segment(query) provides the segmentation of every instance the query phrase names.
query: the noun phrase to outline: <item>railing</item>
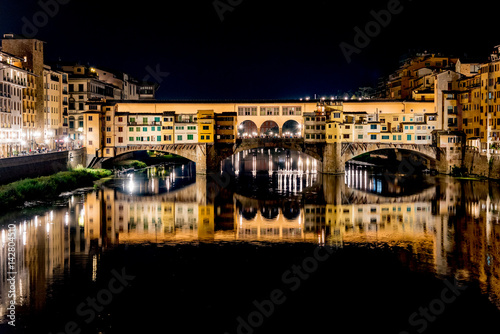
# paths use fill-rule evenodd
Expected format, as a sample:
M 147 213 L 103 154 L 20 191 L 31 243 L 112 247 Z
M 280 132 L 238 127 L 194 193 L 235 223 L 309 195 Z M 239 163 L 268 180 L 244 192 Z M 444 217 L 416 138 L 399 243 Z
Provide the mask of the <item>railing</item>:
M 27 82 L 26 79 L 13 78 L 4 76 L 3 79 L 3 81 L 12 83 L 24 86 L 27 86 Z

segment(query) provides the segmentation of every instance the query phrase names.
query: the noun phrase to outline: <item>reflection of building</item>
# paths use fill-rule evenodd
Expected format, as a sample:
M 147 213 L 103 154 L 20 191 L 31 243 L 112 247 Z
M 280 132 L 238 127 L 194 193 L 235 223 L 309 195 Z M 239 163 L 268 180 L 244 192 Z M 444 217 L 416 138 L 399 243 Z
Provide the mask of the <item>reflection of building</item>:
M 38 310 L 44 309 L 48 286 L 55 277 L 62 274 L 69 265 L 70 257 L 70 223 L 66 209 L 47 211 L 44 215 L 37 216 L 16 224 L 15 247 L 15 270 L 7 267 L 8 262 L 7 258 L 9 243 L 7 227 L 1 229 L 0 252 L 0 293 L 3 297 L 0 303 L 0 317 L 2 321 L 7 313 L 7 307 L 10 300 L 7 296 L 10 286 L 6 279 L 10 277 L 6 272 L 15 272 L 16 282 L 16 307 L 23 306 L 28 306 L 33 309 Z

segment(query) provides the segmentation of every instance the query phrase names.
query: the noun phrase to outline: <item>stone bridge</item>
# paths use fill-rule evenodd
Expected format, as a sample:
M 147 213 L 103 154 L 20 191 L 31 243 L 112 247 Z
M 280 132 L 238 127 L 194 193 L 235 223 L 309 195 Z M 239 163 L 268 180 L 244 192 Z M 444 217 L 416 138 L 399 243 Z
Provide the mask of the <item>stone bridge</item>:
M 198 174 L 204 174 L 219 171 L 223 160 L 237 153 L 247 150 L 259 148 L 279 148 L 288 149 L 304 153 L 316 159 L 322 163 L 322 172 L 328 174 L 339 174 L 345 172 L 345 163 L 359 155 L 385 149 L 393 149 L 401 156 L 400 150 L 412 152 L 428 160 L 428 167 L 443 172 L 447 172 L 449 167 L 446 158 L 446 151 L 431 145 L 423 144 L 364 143 L 327 143 L 323 142 L 307 143 L 303 138 L 290 138 L 286 139 L 276 138 L 254 138 L 250 139 L 238 139 L 235 144 L 174 144 L 152 145 L 131 145 L 115 148 L 114 157 L 135 151 L 152 150 L 171 153 L 184 157 L 196 163 L 196 170 Z M 114 159 L 112 158 L 104 158 L 103 160 Z
M 323 173 L 334 174 L 345 172 L 345 163 L 354 158 L 360 155 L 381 150 L 395 150 L 399 160 L 403 160 L 403 152 L 417 155 L 427 160 L 427 167 L 438 171 L 444 173 L 448 172 L 449 168 L 449 164 L 446 158 L 446 149 L 427 144 L 406 144 L 384 143 L 335 143 L 326 145 L 323 154 Z

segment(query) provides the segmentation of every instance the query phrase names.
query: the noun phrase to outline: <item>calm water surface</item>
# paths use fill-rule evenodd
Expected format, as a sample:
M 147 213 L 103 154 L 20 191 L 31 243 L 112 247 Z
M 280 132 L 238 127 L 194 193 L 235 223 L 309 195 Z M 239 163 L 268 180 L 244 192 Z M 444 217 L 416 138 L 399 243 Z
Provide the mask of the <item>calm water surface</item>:
M 308 333 L 319 331 L 346 333 L 488 333 L 500 324 L 500 186 L 496 182 L 460 180 L 444 176 L 396 177 L 382 171 L 349 165 L 345 175 L 333 176 L 317 173 L 317 162 L 295 152 L 262 149 L 239 154 L 226 161 L 222 173 L 215 176 L 196 176 L 193 164 L 150 168 L 144 172 L 118 176 L 102 189 L 90 192 L 76 192 L 51 203 L 6 213 L 0 219 L 1 237 L 0 264 L 0 333 Z M 16 227 L 14 270 L 8 267 L 9 225 Z M 10 300 L 15 300 L 15 327 L 8 325 Z M 15 273 L 15 297 L 9 297 L 11 271 Z

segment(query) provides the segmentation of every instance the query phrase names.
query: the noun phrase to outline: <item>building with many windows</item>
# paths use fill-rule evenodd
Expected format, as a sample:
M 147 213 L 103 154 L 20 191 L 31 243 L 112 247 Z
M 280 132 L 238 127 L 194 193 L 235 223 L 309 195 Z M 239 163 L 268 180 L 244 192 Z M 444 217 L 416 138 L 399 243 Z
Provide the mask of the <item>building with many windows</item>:
M 13 34 L 4 34 L 2 41 L 2 51 L 13 55 L 17 58 L 15 66 L 26 70 L 27 82 L 22 88 L 22 139 L 26 144 L 26 149 L 31 148 L 36 148 L 37 144 L 42 143 L 45 138 L 43 138 L 45 117 L 44 110 L 44 90 L 43 82 L 44 60 L 44 42 L 37 39 L 29 39 Z
M 20 65 L 24 62 L 24 59 L 2 51 L 0 51 L 0 157 L 9 157 L 16 154 L 23 149 L 22 122 L 23 124 L 23 91 L 27 86 L 28 74 L 26 70 L 22 69 Z
M 65 139 L 68 135 L 68 123 L 63 120 L 68 117 L 68 85 L 67 74 L 65 73 L 53 70 L 47 65 L 44 68 L 44 132 L 44 142 L 49 149 L 53 149 L 65 146 Z

